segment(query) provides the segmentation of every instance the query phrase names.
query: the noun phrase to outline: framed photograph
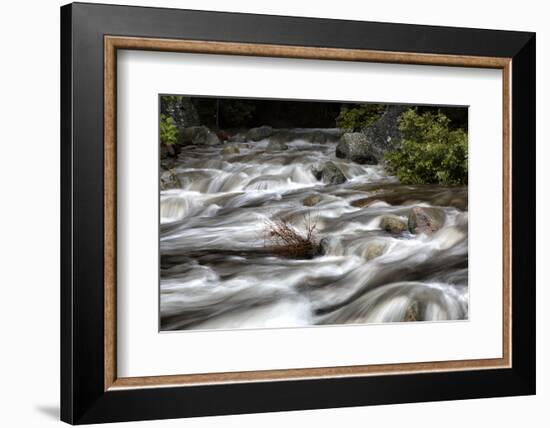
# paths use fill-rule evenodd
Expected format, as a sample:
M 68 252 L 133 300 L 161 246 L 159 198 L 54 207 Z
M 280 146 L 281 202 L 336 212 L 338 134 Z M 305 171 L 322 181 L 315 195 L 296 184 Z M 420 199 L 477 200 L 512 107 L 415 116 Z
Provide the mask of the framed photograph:
M 62 198 L 61 369 L 61 420 L 75 424 L 535 394 L 535 37 L 533 33 L 75 3 L 61 8 L 61 193 Z

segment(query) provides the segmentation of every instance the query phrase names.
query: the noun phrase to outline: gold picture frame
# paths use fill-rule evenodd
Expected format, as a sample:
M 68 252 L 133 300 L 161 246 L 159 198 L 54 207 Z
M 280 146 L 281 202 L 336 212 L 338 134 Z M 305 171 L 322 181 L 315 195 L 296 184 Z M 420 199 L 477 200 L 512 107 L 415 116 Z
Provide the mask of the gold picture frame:
M 511 367 L 512 357 L 511 279 L 512 275 L 511 254 L 512 248 L 511 221 L 512 215 L 511 192 L 512 177 L 511 152 L 511 101 L 512 58 L 374 51 L 367 50 L 243 43 L 114 36 L 106 35 L 104 39 L 104 321 L 105 328 L 104 343 L 104 390 L 176 386 L 205 385 L 231 383 L 368 376 L 450 371 L 498 369 Z M 502 358 L 371 365 L 217 373 L 138 377 L 117 377 L 116 360 L 116 187 L 116 86 L 117 50 L 137 50 L 208 54 L 213 55 L 239 55 L 269 57 L 425 65 L 502 69 L 503 116 L 502 157 L 503 175 L 503 288 Z

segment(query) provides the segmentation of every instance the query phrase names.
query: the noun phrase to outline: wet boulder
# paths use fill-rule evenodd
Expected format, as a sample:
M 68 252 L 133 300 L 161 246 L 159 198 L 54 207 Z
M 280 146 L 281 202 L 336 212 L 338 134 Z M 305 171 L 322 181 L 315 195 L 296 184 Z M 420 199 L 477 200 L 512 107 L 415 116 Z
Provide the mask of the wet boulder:
M 401 143 L 402 135 L 399 126 L 399 120 L 401 115 L 408 107 L 405 105 L 388 105 L 381 116 L 369 127 L 365 131 L 366 139 L 369 141 L 371 154 L 380 162 L 382 162 L 386 152 L 398 149 Z
M 268 144 L 266 148 L 266 150 L 271 151 L 281 151 L 288 150 L 288 146 L 284 140 L 285 139 L 281 138 L 274 136 L 270 138 L 270 142 Z
M 363 257 L 368 261 L 369 261 L 380 256 L 384 253 L 386 249 L 386 245 L 382 242 L 375 241 L 375 242 L 370 243 L 365 251 L 364 250 Z
M 220 141 L 216 134 L 211 131 L 211 130 L 204 126 L 194 126 L 181 129 L 178 134 L 178 144 L 183 145 L 211 146 L 216 145 L 220 143 Z
M 325 143 L 330 140 L 326 133 L 324 133 L 320 131 L 313 131 L 304 138 L 305 140 L 310 142 L 313 143 Z
M 162 172 L 160 176 L 160 189 L 162 190 L 166 190 L 176 188 L 180 188 L 181 184 L 176 173 L 172 170 L 168 170 L 163 172 Z
M 299 132 L 295 134 L 295 139 L 301 139 L 313 143 L 319 144 L 323 144 L 329 142 L 337 142 L 340 136 L 339 132 L 332 130 L 323 130 L 319 129 L 317 130 L 305 131 Z
M 291 130 L 283 129 L 279 129 L 277 130 L 273 130 L 273 132 L 270 137 L 270 141 L 275 141 L 283 143 L 287 143 L 297 138 L 295 133 Z
M 445 212 L 438 208 L 428 207 L 413 207 L 409 213 L 408 222 L 408 228 L 411 233 L 417 234 L 422 233 L 431 234 L 443 227 L 445 220 Z
M 258 127 L 250 129 L 247 134 L 249 140 L 256 141 L 254 142 L 259 141 L 270 137 L 273 133 L 273 128 L 269 126 L 263 126 Z
M 394 234 L 398 234 L 402 233 L 407 230 L 407 223 L 399 217 L 394 215 L 383 216 L 380 223 L 380 227 L 387 232 Z
M 339 158 L 347 159 L 360 164 L 377 164 L 378 162 L 372 150 L 371 146 L 365 133 L 359 132 L 352 133 L 347 133 L 343 134 L 336 148 L 336 156 Z
M 226 146 L 228 147 L 224 147 L 222 151 L 222 154 L 227 155 L 238 154 L 240 153 L 240 149 L 238 147 L 234 146 Z
M 321 170 L 313 170 L 312 172 L 315 177 L 319 180 L 321 180 L 325 183 L 330 184 L 341 184 L 347 181 L 346 177 L 337 165 L 334 162 L 330 161 L 326 162 Z
M 308 206 L 309 207 L 317 205 L 322 199 L 321 195 L 317 194 L 312 194 L 303 199 L 302 202 L 304 206 Z
M 367 208 L 375 204 L 382 204 L 389 205 L 384 202 L 384 201 L 371 197 L 366 197 L 368 198 L 362 198 L 354 200 L 350 203 L 351 206 L 359 208 Z
M 407 107 L 403 105 L 391 105 L 386 108 L 384 112 L 372 125 L 360 132 L 344 133 L 341 138 L 336 150 L 336 156 L 342 158 L 348 159 L 361 164 L 376 164 L 384 161 L 385 154 L 389 151 L 393 151 L 398 149 L 401 143 L 402 137 L 399 127 L 399 121 L 401 114 L 405 111 Z
M 168 170 L 174 168 L 176 165 L 176 159 L 172 157 L 169 157 L 165 158 L 161 158 L 160 161 L 160 166 L 161 170 Z

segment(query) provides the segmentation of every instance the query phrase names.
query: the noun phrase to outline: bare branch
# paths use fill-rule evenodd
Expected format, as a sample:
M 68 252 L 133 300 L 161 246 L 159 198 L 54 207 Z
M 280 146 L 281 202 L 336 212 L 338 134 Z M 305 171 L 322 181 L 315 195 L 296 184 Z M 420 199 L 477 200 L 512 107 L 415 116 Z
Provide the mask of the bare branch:
M 300 258 L 310 258 L 315 256 L 318 252 L 319 245 L 316 238 L 317 224 L 317 218 L 312 218 L 310 212 L 304 215 L 303 221 L 305 230 L 304 233 L 292 225 L 287 220 L 279 219 L 273 221 L 269 220 L 266 223 L 264 238 L 264 246 L 269 248 L 273 253 L 283 257 Z

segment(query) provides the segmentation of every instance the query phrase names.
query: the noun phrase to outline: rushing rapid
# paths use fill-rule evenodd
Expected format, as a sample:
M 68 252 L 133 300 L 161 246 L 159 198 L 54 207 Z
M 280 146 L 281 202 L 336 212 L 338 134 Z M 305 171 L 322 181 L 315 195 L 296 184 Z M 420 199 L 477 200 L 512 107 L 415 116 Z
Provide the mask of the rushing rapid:
M 259 142 L 233 143 L 234 151 L 226 151 L 227 144 L 209 147 L 190 146 L 182 151 L 174 168 L 182 188 L 161 191 L 160 199 L 160 241 L 161 261 L 160 304 L 162 330 L 259 328 L 264 327 L 295 327 L 332 324 L 355 324 L 412 321 L 462 320 L 468 318 L 468 228 L 467 191 L 466 187 L 414 186 L 401 185 L 379 165 L 361 165 L 335 157 L 335 143 L 318 144 L 298 139 L 288 143 L 288 150 L 270 151 L 268 139 Z M 306 220 L 315 224 L 315 240 L 323 244 L 323 252 L 311 258 L 292 258 L 275 254 L 266 243 L 266 228 L 272 221 L 285 220 L 299 231 L 307 228 Z M 407 221 L 411 207 L 437 207 L 445 212 L 445 224 L 433 234 L 389 233 L 381 227 L 382 217 L 390 215 Z M 326 184 L 314 174 L 329 160 L 337 165 L 347 179 L 343 184 Z M 303 203 L 312 195 L 316 204 Z M 356 201 L 371 199 L 369 203 L 361 204 Z

